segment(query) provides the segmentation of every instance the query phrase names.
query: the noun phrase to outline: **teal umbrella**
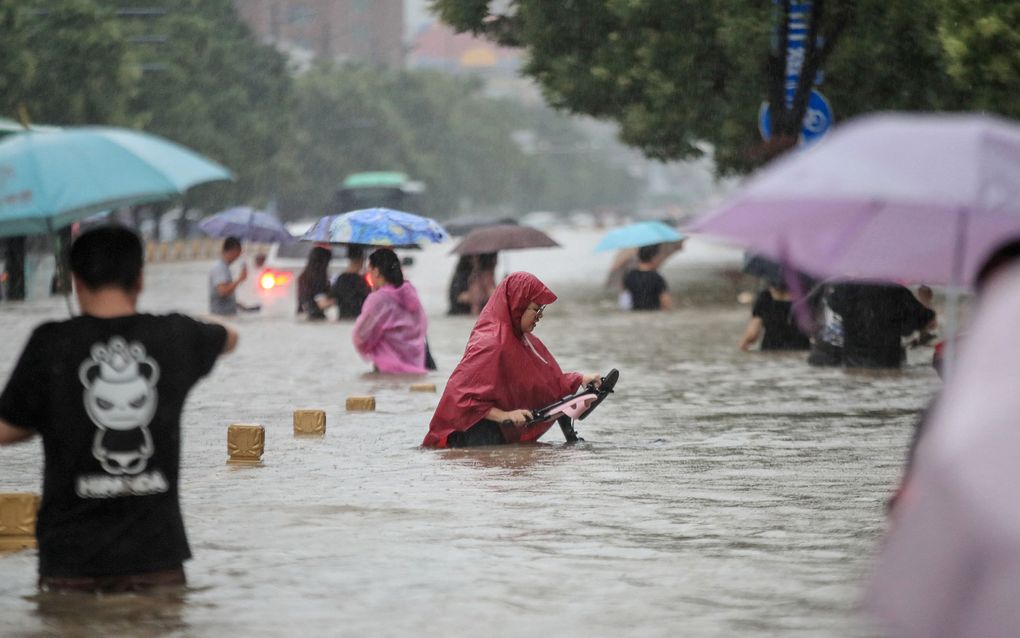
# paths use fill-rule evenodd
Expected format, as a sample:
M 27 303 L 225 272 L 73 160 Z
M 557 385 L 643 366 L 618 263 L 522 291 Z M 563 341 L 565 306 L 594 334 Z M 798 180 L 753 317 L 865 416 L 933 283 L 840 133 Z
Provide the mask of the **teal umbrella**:
M 48 233 L 96 212 L 123 206 L 162 200 L 183 194 L 188 188 L 202 183 L 234 178 L 228 169 L 180 145 L 152 135 L 132 130 L 106 127 L 76 127 L 49 131 L 29 130 L 4 137 L 0 142 L 0 237 Z
M 618 228 L 607 233 L 595 248 L 596 251 L 600 251 L 616 249 L 637 247 L 656 244 L 679 241 L 685 238 L 685 236 L 666 224 L 658 221 L 642 221 Z
M 57 127 L 31 124 L 25 126 L 16 121 L 4 118 L 0 118 L 0 138 L 12 134 L 25 132 L 26 130 L 45 131 L 55 131 L 60 129 Z

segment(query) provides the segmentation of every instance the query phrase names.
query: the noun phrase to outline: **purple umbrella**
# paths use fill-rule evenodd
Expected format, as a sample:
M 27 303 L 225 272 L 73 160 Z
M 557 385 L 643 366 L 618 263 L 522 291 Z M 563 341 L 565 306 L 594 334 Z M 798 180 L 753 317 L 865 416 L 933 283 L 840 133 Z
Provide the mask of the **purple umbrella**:
M 960 285 L 971 283 L 981 261 L 1002 241 L 1020 235 L 1020 126 L 1010 120 L 977 114 L 886 114 L 860 117 L 836 129 L 832 135 L 811 148 L 785 156 L 762 169 L 722 207 L 695 222 L 688 230 L 729 239 L 816 275 Z
M 223 238 L 233 236 L 243 240 L 264 243 L 290 243 L 296 240 L 276 217 L 268 213 L 248 207 L 235 207 L 220 212 L 202 220 L 198 225 L 201 230 L 210 236 Z

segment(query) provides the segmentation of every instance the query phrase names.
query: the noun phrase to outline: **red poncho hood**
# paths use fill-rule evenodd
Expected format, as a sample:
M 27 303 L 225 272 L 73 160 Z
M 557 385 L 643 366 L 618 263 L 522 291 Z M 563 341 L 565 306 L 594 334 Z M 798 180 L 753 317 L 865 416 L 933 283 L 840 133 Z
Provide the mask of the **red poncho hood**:
M 423 442 L 423 446 L 445 447 L 449 433 L 466 430 L 484 418 L 492 407 L 504 410 L 540 408 L 576 390 L 582 379 L 581 373 L 563 373 L 555 359 L 541 341 L 532 334 L 524 335 L 519 323 L 530 303 L 545 305 L 556 301 L 556 296 L 533 274 L 516 271 L 501 282 L 482 311 L 469 338 L 464 356 L 451 375 L 430 424 L 430 430 Z M 534 440 L 548 429 L 548 423 L 537 428 L 513 428 L 510 433 L 504 427 L 504 436 L 510 435 L 512 442 Z

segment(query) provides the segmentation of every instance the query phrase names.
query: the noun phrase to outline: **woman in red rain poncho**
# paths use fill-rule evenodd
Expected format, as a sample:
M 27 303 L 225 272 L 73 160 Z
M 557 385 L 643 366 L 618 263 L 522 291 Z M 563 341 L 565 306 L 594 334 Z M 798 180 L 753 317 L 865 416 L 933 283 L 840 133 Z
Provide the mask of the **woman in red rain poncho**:
M 564 373 L 542 342 L 531 334 L 547 306 L 557 298 L 534 274 L 517 272 L 508 276 L 496 289 L 482 311 L 469 339 L 464 356 L 451 375 L 422 445 L 428 447 L 455 447 L 535 441 L 550 428 L 551 422 L 523 425 L 532 416 L 531 409 L 544 406 L 572 393 L 582 385 L 600 381 L 600 374 Z

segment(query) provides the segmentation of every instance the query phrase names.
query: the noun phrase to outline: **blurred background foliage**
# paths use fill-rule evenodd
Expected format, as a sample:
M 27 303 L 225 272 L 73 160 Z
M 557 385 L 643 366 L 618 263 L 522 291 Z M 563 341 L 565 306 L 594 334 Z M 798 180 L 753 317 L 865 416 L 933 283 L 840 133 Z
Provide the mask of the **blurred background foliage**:
M 782 3 L 753 0 L 573 0 L 564 3 L 541 0 L 431 0 L 434 11 L 459 32 L 470 32 L 500 43 L 525 48 L 529 60 L 523 72 L 537 81 L 549 103 L 565 111 L 613 121 L 621 125 L 621 138 L 651 157 L 667 160 L 696 158 L 712 147 L 719 173 L 745 173 L 766 159 L 757 127 L 759 106 L 769 93 L 768 63 Z M 821 33 L 838 34 L 821 66 L 825 78 L 819 88 L 833 106 L 838 121 L 875 110 L 983 110 L 1016 117 L 1020 112 L 1016 97 L 1020 84 L 1020 3 L 997 0 L 813 0 Z
M 230 167 L 239 178 L 235 183 L 205 185 L 189 194 L 188 206 L 214 210 L 231 204 L 275 205 L 284 218 L 328 214 L 334 190 L 346 174 L 366 170 L 401 170 L 427 185 L 422 212 L 441 218 L 463 213 L 541 209 L 562 210 L 632 202 L 641 184 L 606 154 L 587 146 L 586 137 L 570 118 L 547 109 L 484 96 L 477 81 L 428 71 L 390 71 L 368 66 L 317 65 L 299 74 L 288 68 L 284 54 L 258 41 L 236 15 L 230 0 L 160 0 L 158 13 L 142 11 L 133 0 L 0 0 L 0 117 L 18 118 L 22 112 L 37 124 L 107 124 L 139 128 L 182 143 Z M 524 148 L 513 136 L 525 129 L 545 141 L 543 148 Z
M 740 174 L 761 163 L 757 110 L 768 90 L 768 61 L 775 11 L 772 3 L 747 0 L 499 0 L 432 0 L 433 9 L 451 26 L 526 50 L 524 73 L 536 81 L 552 109 L 487 96 L 476 79 L 427 71 L 392 71 L 369 66 L 319 64 L 298 73 L 276 49 L 259 42 L 237 16 L 230 0 L 160 0 L 157 14 L 140 10 L 135 0 L 0 0 L 0 117 L 18 118 L 22 112 L 38 124 L 109 124 L 140 128 L 185 144 L 229 166 L 238 176 L 236 183 L 205 185 L 189 195 L 188 205 L 210 210 L 233 204 L 275 205 L 285 218 L 328 214 L 333 191 L 348 172 L 398 169 L 427 184 L 422 212 L 441 218 L 463 213 L 513 213 L 629 205 L 643 185 L 567 113 L 588 115 L 618 125 L 621 139 L 649 157 L 665 161 L 694 158 L 713 151 L 718 174 Z M 994 1 L 814 0 L 824 11 L 827 29 L 843 20 L 839 38 L 824 63 L 823 90 L 840 120 L 874 110 L 984 110 L 1020 118 L 1020 4 Z

